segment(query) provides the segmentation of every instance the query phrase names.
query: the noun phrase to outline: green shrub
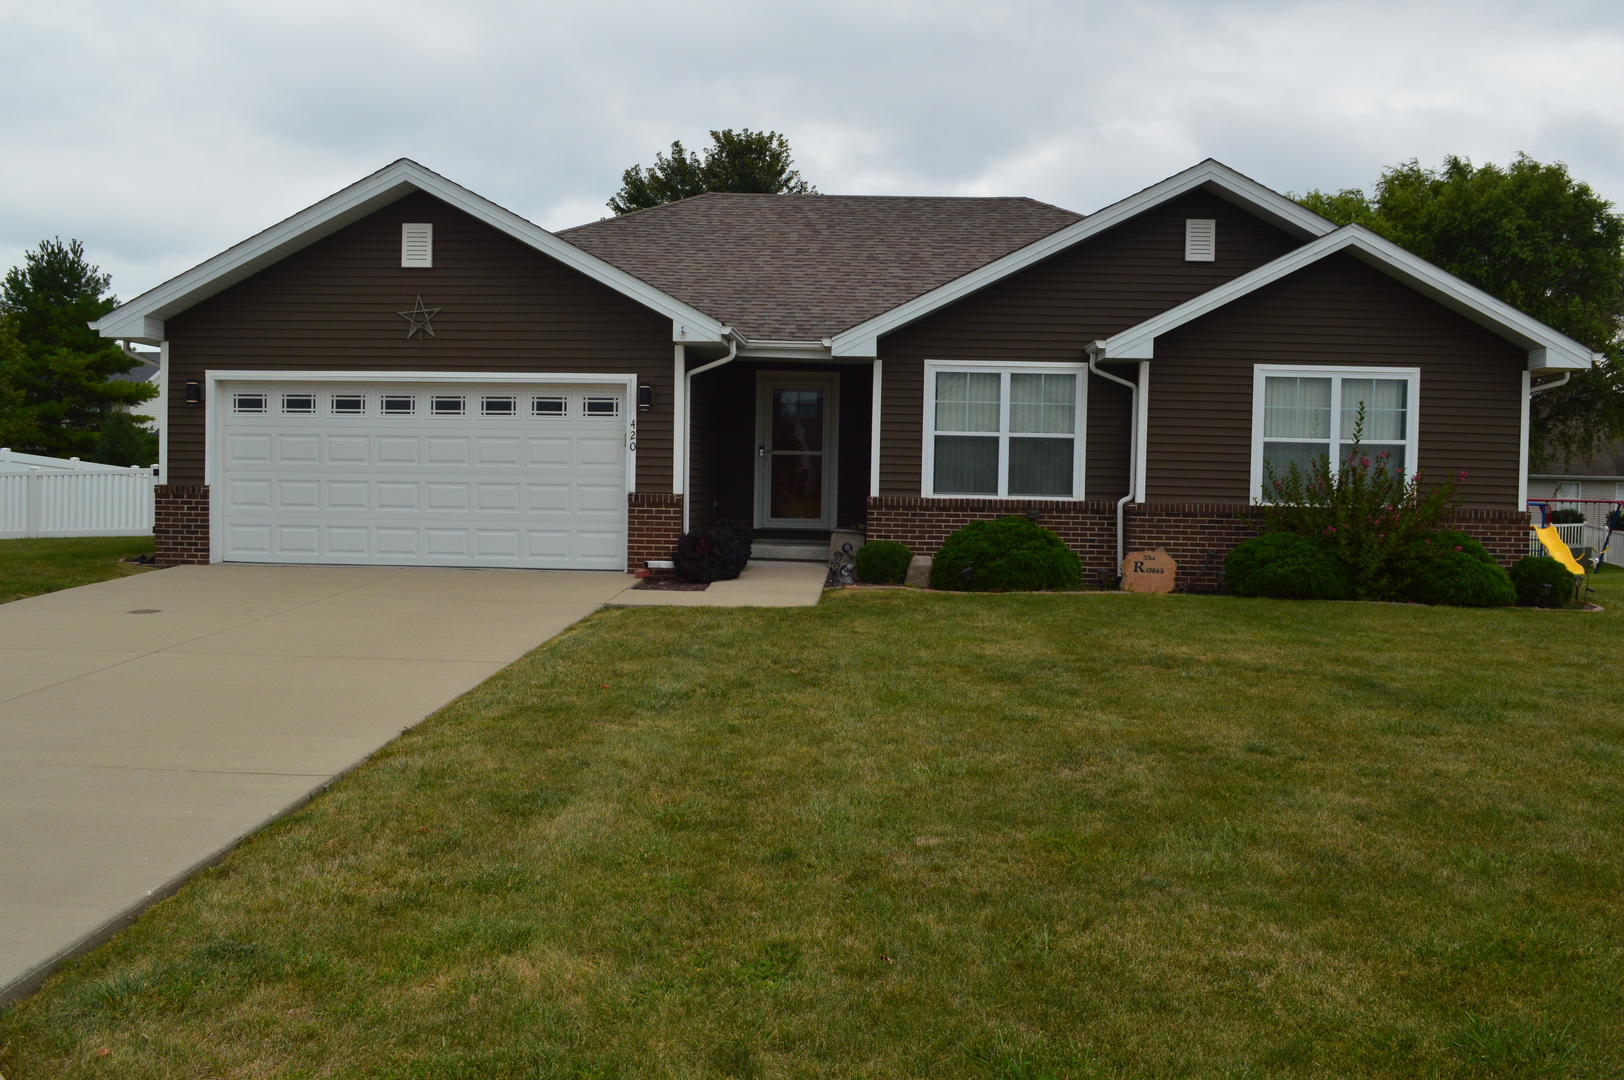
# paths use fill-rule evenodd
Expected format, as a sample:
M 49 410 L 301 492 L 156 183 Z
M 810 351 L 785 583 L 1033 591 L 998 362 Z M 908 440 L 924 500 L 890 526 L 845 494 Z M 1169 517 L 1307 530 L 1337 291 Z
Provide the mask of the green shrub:
M 1225 560 L 1225 580 L 1228 591 L 1235 595 L 1290 599 L 1351 599 L 1354 595 L 1354 580 L 1350 568 L 1327 544 L 1292 533 L 1281 532 L 1266 534 L 1243 542 L 1230 551 Z
M 1507 572 L 1492 562 L 1484 562 L 1465 550 L 1448 550 L 1426 561 L 1424 568 L 1408 584 L 1408 595 L 1404 598 L 1427 604 L 1472 607 L 1488 607 L 1510 605 L 1516 601 L 1516 591 Z
M 1586 517 L 1582 509 L 1576 508 L 1558 508 L 1549 512 L 1549 523 L 1553 525 L 1562 524 L 1581 524 L 1586 521 Z
M 1262 496 L 1262 531 L 1290 533 L 1319 541 L 1334 551 L 1350 571 L 1357 599 L 1390 599 L 1402 594 L 1404 555 L 1413 542 L 1434 530 L 1461 502 L 1455 484 L 1466 481 L 1465 471 L 1436 485 L 1426 485 L 1419 471 L 1407 476 L 1386 451 L 1367 454 L 1362 444 L 1365 410 L 1361 402 L 1352 440 L 1341 462 L 1316 457 L 1305 471 L 1294 462 L 1282 475 L 1266 464 Z
M 1576 588 L 1575 576 L 1553 557 L 1529 555 L 1521 559 L 1511 567 L 1510 574 L 1518 603 L 1527 606 L 1563 606 L 1572 600 Z M 1543 587 L 1546 583 L 1552 586 L 1549 598 L 1545 595 Z
M 854 561 L 859 580 L 867 583 L 878 584 L 899 584 L 904 581 L 912 556 L 911 550 L 899 541 L 879 540 L 867 543 L 855 552 Z
M 989 521 L 975 521 L 949 536 L 933 560 L 931 580 L 932 588 L 965 591 L 1027 591 L 1075 588 L 1081 583 L 1080 559 L 1054 532 L 1022 517 L 1011 516 Z

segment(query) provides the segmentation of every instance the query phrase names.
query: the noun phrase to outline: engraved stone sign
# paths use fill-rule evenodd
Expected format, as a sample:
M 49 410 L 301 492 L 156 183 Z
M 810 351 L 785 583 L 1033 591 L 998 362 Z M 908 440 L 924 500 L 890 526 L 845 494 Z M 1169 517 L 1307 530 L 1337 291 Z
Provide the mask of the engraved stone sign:
M 1170 593 L 1174 589 L 1176 577 L 1176 564 L 1165 549 L 1157 549 L 1129 554 L 1122 563 L 1123 589 L 1130 592 L 1147 593 Z

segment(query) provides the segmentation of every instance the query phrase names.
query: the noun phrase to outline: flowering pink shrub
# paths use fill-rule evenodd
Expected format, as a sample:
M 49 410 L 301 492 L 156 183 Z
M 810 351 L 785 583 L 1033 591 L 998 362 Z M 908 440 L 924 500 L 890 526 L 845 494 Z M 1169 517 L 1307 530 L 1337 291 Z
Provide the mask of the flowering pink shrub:
M 1361 448 L 1364 413 L 1361 405 L 1349 454 L 1334 468 L 1326 458 L 1315 459 L 1305 473 L 1294 462 L 1283 477 L 1266 465 L 1262 530 L 1266 532 L 1286 532 L 1317 539 L 1337 554 L 1351 570 L 1358 599 L 1393 599 L 1401 597 L 1406 549 L 1415 541 L 1436 529 L 1461 503 L 1453 480 L 1427 488 L 1419 471 L 1406 477 L 1402 468 L 1389 465 L 1390 456 L 1385 450 L 1372 459 Z

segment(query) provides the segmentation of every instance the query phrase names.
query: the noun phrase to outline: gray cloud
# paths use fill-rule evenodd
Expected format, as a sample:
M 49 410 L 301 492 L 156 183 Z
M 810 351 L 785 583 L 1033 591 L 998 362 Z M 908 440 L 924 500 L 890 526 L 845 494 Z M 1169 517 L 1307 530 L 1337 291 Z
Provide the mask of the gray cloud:
M 285 0 L 274 5 L 155 0 L 134 4 L 0 0 L 0 265 L 48 235 L 80 236 L 126 298 L 401 156 L 410 156 L 522 214 L 555 229 L 600 216 L 626 165 L 649 162 L 676 137 L 698 147 L 711 127 L 773 128 L 789 134 L 804 174 L 826 192 L 1024 194 L 1089 212 L 1210 154 L 1280 190 L 1369 185 L 1383 167 L 1414 157 L 1433 164 L 1449 152 L 1503 162 L 1520 150 L 1566 163 L 1607 197 L 1624 198 L 1624 10 L 1601 4 L 1514 5 L 1509 3 L 1285 2 L 1019 3 L 881 0 L 772 5 L 714 1 L 678 5 L 630 0 L 612 6 L 472 0 L 459 6 L 413 0 Z

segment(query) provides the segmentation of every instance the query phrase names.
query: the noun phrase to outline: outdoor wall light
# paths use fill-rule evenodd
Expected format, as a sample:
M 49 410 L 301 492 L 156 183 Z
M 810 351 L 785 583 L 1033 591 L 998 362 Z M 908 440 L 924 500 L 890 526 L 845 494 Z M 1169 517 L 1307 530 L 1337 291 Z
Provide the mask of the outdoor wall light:
M 201 404 L 201 390 L 199 382 L 195 381 L 188 381 L 186 384 L 186 404 L 189 406 L 195 406 Z
M 646 384 L 640 384 L 637 389 L 637 406 L 640 411 L 646 411 L 652 408 L 654 404 L 654 395 L 653 386 Z

